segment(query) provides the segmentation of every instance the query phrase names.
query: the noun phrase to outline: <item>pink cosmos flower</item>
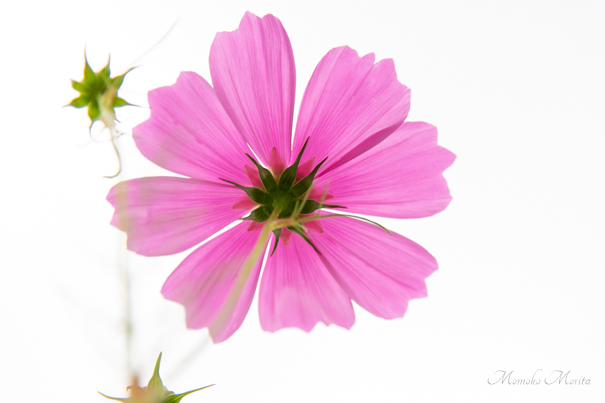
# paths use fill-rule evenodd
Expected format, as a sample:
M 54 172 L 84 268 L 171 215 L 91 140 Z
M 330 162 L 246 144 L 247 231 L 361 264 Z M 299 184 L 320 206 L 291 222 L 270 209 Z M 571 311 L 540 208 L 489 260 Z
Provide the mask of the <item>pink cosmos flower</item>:
M 111 189 L 107 199 L 116 209 L 111 223 L 128 234 L 128 249 L 147 256 L 171 255 L 189 249 L 236 220 L 246 219 L 195 250 L 180 264 L 163 285 L 162 295 L 185 306 L 188 328 L 208 328 L 215 343 L 227 339 L 239 328 L 251 304 L 261 271 L 265 249 L 270 245 L 260 285 L 259 306 L 261 327 L 268 332 L 292 326 L 308 331 L 318 322 L 350 328 L 354 322 L 353 301 L 376 316 L 389 319 L 404 316 L 409 299 L 427 296 L 424 279 L 438 267 L 434 258 L 418 244 L 371 223 L 341 215 L 355 213 L 398 218 L 427 217 L 444 209 L 451 199 L 442 171 L 452 164 L 455 155 L 437 145 L 437 128 L 424 122 L 404 122 L 410 107 L 410 90 L 397 81 L 393 60 L 387 59 L 375 63 L 373 53 L 362 57 L 348 46 L 331 49 L 318 64 L 305 91 L 291 147 L 295 90 L 295 67 L 290 41 L 279 20 L 270 14 L 260 18 L 247 12 L 236 31 L 217 33 L 210 52 L 210 71 L 214 87 L 194 72 L 183 72 L 173 86 L 155 89 L 148 94 L 152 117 L 134 129 L 135 143 L 144 156 L 161 167 L 187 177 L 149 177 L 122 182 Z M 329 205 L 331 214 L 321 210 Z

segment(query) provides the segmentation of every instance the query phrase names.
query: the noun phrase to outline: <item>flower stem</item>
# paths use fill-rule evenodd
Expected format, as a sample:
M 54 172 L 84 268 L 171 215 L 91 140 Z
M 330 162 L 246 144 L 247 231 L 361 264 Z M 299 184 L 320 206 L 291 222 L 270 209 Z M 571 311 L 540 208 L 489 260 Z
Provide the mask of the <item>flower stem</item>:
M 117 177 L 121 172 L 121 158 L 116 142 L 116 130 L 114 125 L 113 122 L 107 126 L 107 122 L 104 122 L 109 130 L 110 132 L 111 143 L 117 157 L 118 165 L 118 170 L 114 175 L 110 176 L 104 176 L 104 178 L 108 178 L 109 179 Z
M 307 217 L 298 220 L 302 223 L 323 219 L 331 218 L 336 217 L 346 217 L 355 219 L 367 222 L 377 226 L 386 231 L 390 235 L 392 235 L 390 231 L 387 228 L 376 222 L 368 219 L 364 217 L 346 214 L 327 214 L 327 215 Z
M 122 320 L 123 324 L 124 350 L 125 348 L 124 359 L 124 363 L 128 379 L 131 385 L 138 385 L 138 377 L 133 364 L 133 329 L 132 300 L 131 277 L 128 262 L 128 253 L 124 248 L 122 239 L 120 238 L 118 246 L 118 256 L 120 257 L 119 266 L 123 297 L 123 316 Z M 105 178 L 113 178 L 121 173 L 121 161 L 119 151 L 115 139 L 116 128 L 113 121 L 108 118 L 102 120 L 110 132 L 111 140 L 114 149 L 118 158 L 119 169 L 117 173 L 112 176 L 105 176 Z M 119 195 L 117 201 L 118 207 L 123 210 L 126 206 L 126 199 L 125 195 Z
M 122 264 L 120 264 L 123 290 L 123 303 L 124 315 L 123 320 L 124 342 L 125 353 L 124 356 L 127 375 L 132 385 L 138 385 L 138 378 L 133 366 L 132 354 L 133 348 L 133 323 L 130 273 L 128 267 L 127 254 L 121 245 L 120 250 L 123 254 Z
M 250 254 L 244 264 L 238 277 L 235 285 L 230 292 L 226 301 L 218 317 L 211 326 L 211 332 L 219 332 L 223 327 L 227 319 L 233 311 L 240 295 L 250 275 L 255 264 L 258 260 L 265 249 L 268 239 L 274 227 L 274 222 L 279 215 L 280 209 L 276 208 L 271 215 L 262 229 L 259 238 Z

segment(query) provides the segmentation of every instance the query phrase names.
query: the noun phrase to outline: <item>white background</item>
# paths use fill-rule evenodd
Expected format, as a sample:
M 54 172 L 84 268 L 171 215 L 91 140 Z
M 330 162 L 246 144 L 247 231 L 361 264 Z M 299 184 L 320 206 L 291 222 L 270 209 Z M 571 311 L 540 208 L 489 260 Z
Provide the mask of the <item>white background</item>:
M 184 402 L 597 402 L 605 396 L 605 325 L 605 218 L 604 207 L 605 139 L 605 3 L 598 1 L 309 1 L 294 3 L 279 1 L 219 2 L 215 1 L 75 1 L 2 2 L 0 9 L 0 113 L 1 119 L 0 280 L 0 400 L 31 402 L 103 402 L 97 391 L 126 397 L 120 319 L 122 305 L 117 264 L 126 238 L 109 224 L 112 208 L 104 199 L 115 180 L 102 179 L 117 168 L 111 147 L 102 134 L 90 143 L 86 112 L 63 106 L 76 96 L 69 79 L 81 80 L 85 45 L 94 70 L 102 68 L 110 51 L 114 75 L 122 72 L 178 22 L 164 40 L 135 64 L 142 65 L 126 78 L 121 95 L 141 108 L 122 108 L 118 116 L 126 133 L 149 116 L 145 93 L 153 88 L 174 83 L 180 71 L 192 70 L 209 79 L 208 54 L 215 32 L 236 29 L 246 9 L 260 16 L 270 12 L 280 18 L 290 37 L 297 65 L 297 104 L 316 64 L 330 48 L 347 44 L 362 54 L 375 52 L 377 59 L 394 58 L 399 80 L 413 90 L 409 120 L 429 121 L 440 129 L 440 144 L 457 154 L 457 161 L 445 172 L 454 200 L 444 212 L 427 219 L 380 222 L 426 247 L 437 259 L 441 268 L 428 279 L 429 298 L 412 301 L 404 318 L 388 321 L 373 316 L 356 307 L 357 321 L 350 331 L 320 324 L 308 334 L 294 328 L 268 334 L 260 329 L 256 299 L 241 329 L 229 341 L 212 346 L 205 331 L 186 331 L 182 306 L 164 300 L 159 293 L 163 281 L 189 252 L 162 258 L 127 257 L 134 276 L 136 365 L 146 383 L 159 350 L 164 352 L 162 375 L 169 388 L 178 392 L 214 383 L 214 387 L 185 398 Z M 571 371 L 569 378 L 589 378 L 591 385 L 488 385 L 487 379 L 499 370 L 515 371 L 511 378 L 529 378 L 537 369 L 541 378 L 555 370 Z M 129 134 L 120 138 L 126 178 L 166 174 L 139 154 Z

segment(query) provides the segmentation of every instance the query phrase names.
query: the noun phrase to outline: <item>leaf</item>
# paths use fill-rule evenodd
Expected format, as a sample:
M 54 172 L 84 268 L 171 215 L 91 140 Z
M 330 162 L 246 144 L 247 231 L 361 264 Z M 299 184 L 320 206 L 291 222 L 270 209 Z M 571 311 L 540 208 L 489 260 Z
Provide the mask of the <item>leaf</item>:
M 309 139 L 308 137 L 298 155 L 296 160 L 294 164 L 286 169 L 282 174 L 279 180 L 278 187 L 281 190 L 285 191 L 290 190 L 296 178 L 297 169 Z
M 269 201 L 270 197 L 267 193 L 260 189 L 253 187 L 245 187 L 236 183 L 220 178 L 219 179 L 231 184 L 239 188 L 245 192 L 252 201 L 259 204 L 265 204 Z
M 392 236 L 391 232 L 385 227 L 378 223 L 363 217 L 353 215 L 343 214 L 327 214 L 329 215 L 324 215 L 319 218 L 321 219 L 335 217 L 346 217 L 368 222 L 377 226 L 384 230 L 390 235 Z M 306 219 L 302 219 L 301 222 L 304 223 Z M 331 206 L 324 205 L 324 207 L 329 207 Z M 309 221 L 311 220 L 306 220 Z
M 179 394 L 175 394 L 167 397 L 161 402 L 164 403 L 179 403 L 183 397 L 189 394 L 200 390 L 205 389 L 215 385 L 209 385 L 204 387 L 186 392 Z
M 277 189 L 277 184 L 273 176 L 270 171 L 261 165 L 253 158 L 247 154 L 246 155 L 256 166 L 259 172 L 259 176 L 265 188 L 269 193 Z
M 164 397 L 164 386 L 161 379 L 159 374 L 159 370 L 161 359 L 162 353 L 160 353 L 156 362 L 154 372 L 148 384 L 147 388 L 147 392 L 153 396 L 160 397 Z
M 282 229 L 280 228 L 275 230 L 274 229 L 273 233 L 275 237 L 275 243 L 272 251 L 270 255 L 271 256 L 273 255 L 278 245 L 279 239 L 282 233 Z
M 309 175 L 302 179 L 293 187 L 291 191 L 294 197 L 299 197 L 309 190 L 313 183 L 314 178 L 322 164 L 327 160 L 327 157 L 319 163 L 313 170 Z
M 67 106 L 71 106 L 76 108 L 80 108 L 84 107 L 88 105 L 90 101 L 87 96 L 82 95 L 72 100 Z

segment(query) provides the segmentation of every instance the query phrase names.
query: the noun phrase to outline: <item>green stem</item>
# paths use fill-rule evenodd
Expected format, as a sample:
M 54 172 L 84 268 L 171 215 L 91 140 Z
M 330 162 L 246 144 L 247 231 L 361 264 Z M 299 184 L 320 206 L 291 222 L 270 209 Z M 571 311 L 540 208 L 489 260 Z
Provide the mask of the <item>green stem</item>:
M 373 221 L 366 218 L 353 215 L 339 214 L 328 214 L 326 215 L 320 216 L 306 217 L 299 220 L 302 223 L 321 219 L 337 217 L 346 217 L 355 219 L 367 222 L 375 225 L 386 231 L 390 235 L 392 235 L 390 231 L 385 227 L 378 223 Z
M 250 275 L 255 264 L 261 256 L 262 252 L 264 251 L 269 237 L 274 227 L 274 221 L 279 215 L 280 211 L 279 209 L 275 209 L 269 218 L 261 231 L 259 238 L 252 251 L 242 268 L 235 285 L 230 292 L 226 302 L 217 318 L 211 326 L 211 332 L 218 332 L 224 325 L 228 317 L 230 316 L 234 309 L 238 299 Z
M 117 136 L 115 136 L 115 128 L 112 123 L 111 127 L 108 126 L 109 131 L 110 129 L 111 143 L 112 145 L 114 150 L 117 157 L 118 165 L 118 172 L 111 176 L 104 176 L 104 178 L 114 178 L 118 176 L 121 172 L 121 157 L 115 141 Z

